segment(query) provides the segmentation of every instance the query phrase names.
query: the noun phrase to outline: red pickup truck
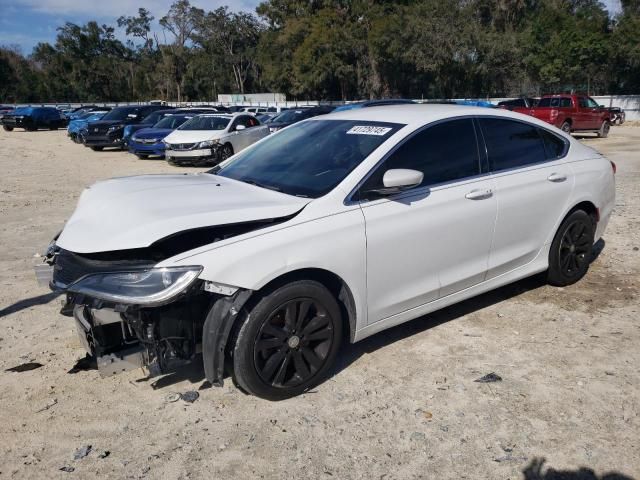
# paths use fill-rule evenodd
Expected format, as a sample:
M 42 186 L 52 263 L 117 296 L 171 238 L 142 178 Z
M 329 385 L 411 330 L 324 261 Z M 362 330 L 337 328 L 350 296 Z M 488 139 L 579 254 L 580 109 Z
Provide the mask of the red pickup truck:
M 602 108 L 591 98 L 584 95 L 562 94 L 542 96 L 536 107 L 517 108 L 513 111 L 530 115 L 553 125 L 568 133 L 576 131 L 584 132 L 588 131 L 597 132 L 599 137 L 607 137 L 611 123 L 610 112 L 606 109 Z

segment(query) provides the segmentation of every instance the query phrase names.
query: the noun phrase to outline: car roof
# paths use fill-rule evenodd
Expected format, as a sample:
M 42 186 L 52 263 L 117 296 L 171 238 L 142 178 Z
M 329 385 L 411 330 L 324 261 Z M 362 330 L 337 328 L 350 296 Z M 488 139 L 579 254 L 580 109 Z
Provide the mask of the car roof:
M 440 104 L 402 104 L 346 110 L 327 114 L 320 117 L 312 117 L 307 121 L 315 121 L 328 119 L 385 122 L 418 126 L 446 119 L 469 116 L 493 116 L 506 117 L 539 125 L 549 127 L 550 125 L 538 120 L 534 117 L 501 109 L 488 109 L 484 107 Z
M 214 117 L 231 118 L 236 117 L 241 115 L 245 116 L 249 114 L 247 112 L 227 113 L 223 112 L 218 112 L 220 113 L 202 113 L 196 116 L 209 117 Z

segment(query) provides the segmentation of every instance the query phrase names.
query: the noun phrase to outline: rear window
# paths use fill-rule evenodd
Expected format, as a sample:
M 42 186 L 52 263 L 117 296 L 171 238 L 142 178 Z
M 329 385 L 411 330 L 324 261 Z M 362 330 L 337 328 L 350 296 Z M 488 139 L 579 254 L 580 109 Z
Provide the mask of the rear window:
M 543 141 L 545 149 L 547 159 L 552 160 L 560 158 L 564 156 L 568 147 L 568 142 L 565 140 L 554 134 L 545 129 L 539 128 L 539 133 Z
M 487 148 L 491 170 L 498 171 L 526 166 L 548 160 L 544 144 L 537 127 L 526 123 L 508 119 L 488 118 L 481 118 L 480 123 Z

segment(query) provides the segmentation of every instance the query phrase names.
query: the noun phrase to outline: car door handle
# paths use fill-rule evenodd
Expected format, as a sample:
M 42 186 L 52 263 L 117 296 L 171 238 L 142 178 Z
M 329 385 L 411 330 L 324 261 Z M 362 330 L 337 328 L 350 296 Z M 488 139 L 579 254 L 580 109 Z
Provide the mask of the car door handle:
M 465 198 L 472 200 L 480 200 L 490 198 L 493 194 L 492 190 L 490 189 L 477 189 L 471 191 L 465 195 Z
M 549 175 L 547 179 L 552 182 L 557 182 L 555 183 L 564 182 L 567 178 L 567 176 L 563 174 L 553 173 L 550 175 Z

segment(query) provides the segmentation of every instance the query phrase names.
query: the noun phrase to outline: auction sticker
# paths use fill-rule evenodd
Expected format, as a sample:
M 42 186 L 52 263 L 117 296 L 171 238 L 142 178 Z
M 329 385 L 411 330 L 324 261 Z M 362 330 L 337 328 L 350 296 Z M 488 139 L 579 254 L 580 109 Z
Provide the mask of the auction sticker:
M 383 136 L 393 129 L 392 128 L 376 126 L 359 126 L 355 125 L 345 133 L 349 134 L 368 135 Z

